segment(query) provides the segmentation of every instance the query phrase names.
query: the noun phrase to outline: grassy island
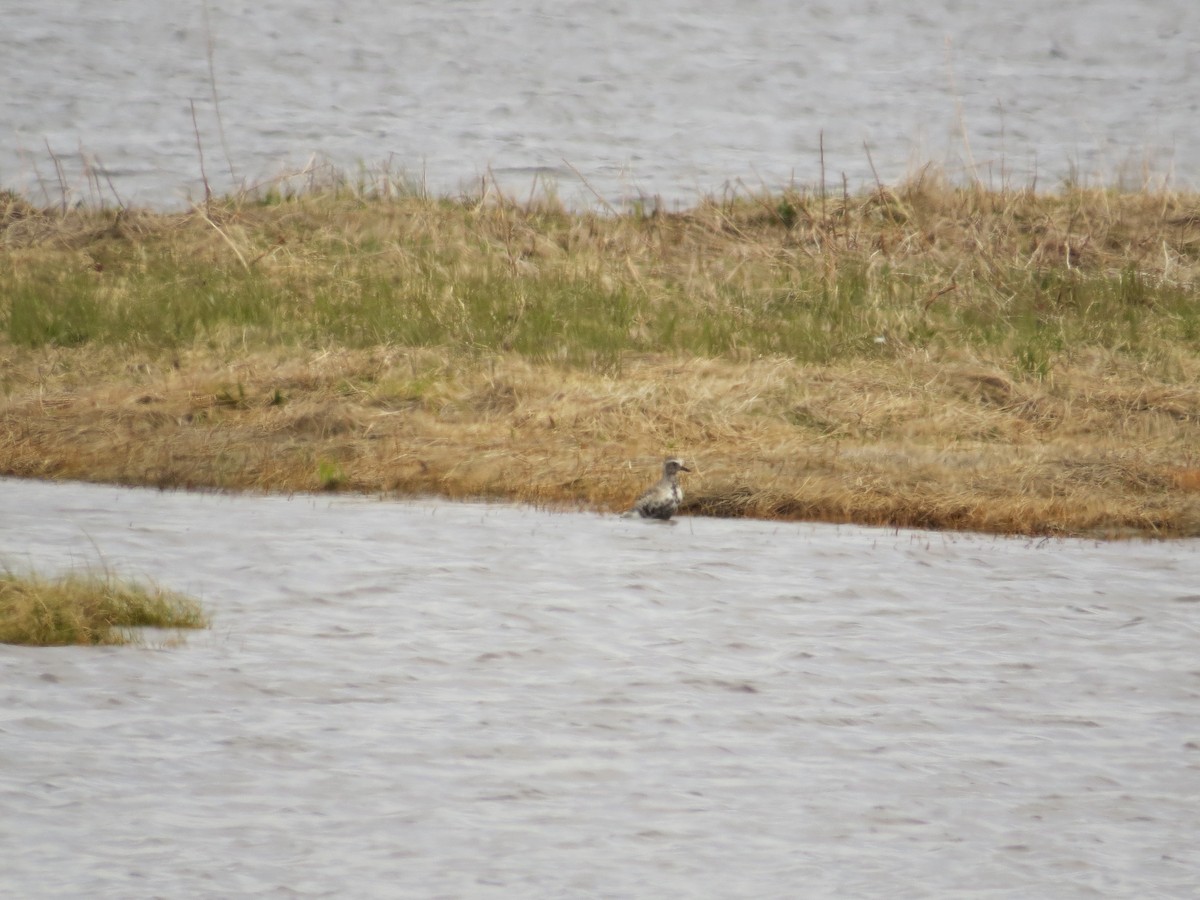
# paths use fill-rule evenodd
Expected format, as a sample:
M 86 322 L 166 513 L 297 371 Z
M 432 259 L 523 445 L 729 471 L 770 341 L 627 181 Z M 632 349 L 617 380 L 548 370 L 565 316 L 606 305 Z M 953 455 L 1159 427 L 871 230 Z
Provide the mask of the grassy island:
M 42 646 L 124 644 L 137 639 L 136 628 L 191 629 L 207 627 L 208 622 L 199 604 L 190 598 L 152 586 L 122 581 L 108 572 L 74 574 L 52 579 L 0 570 L 0 643 Z
M 620 509 L 655 476 L 664 454 L 683 455 L 692 466 L 685 512 L 1031 534 L 1200 536 L 1200 196 L 1159 190 L 1123 191 L 1066 186 L 1053 193 L 950 185 L 927 173 L 901 185 L 850 195 L 806 190 L 705 201 L 688 211 L 570 212 L 549 198 L 517 202 L 496 193 L 456 200 L 341 185 L 211 200 L 186 212 L 39 206 L 17 195 L 0 195 L 0 474 L 176 487 L 286 491 L 337 490 L 491 498 L 601 510 Z

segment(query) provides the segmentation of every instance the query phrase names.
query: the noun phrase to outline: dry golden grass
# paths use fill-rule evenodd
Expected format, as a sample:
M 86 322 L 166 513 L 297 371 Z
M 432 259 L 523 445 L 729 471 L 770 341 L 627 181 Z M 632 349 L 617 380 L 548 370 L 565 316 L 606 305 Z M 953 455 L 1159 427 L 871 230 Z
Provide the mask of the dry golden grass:
M 537 504 L 614 510 L 624 507 L 655 473 L 663 453 L 681 453 L 693 466 L 686 510 L 691 513 L 983 530 L 1010 534 L 1200 535 L 1200 386 L 1163 386 L 1098 355 L 1048 383 L 1022 383 L 977 362 L 915 361 L 813 367 L 781 359 L 752 361 L 643 359 L 628 362 L 619 377 L 541 365 L 512 356 L 454 360 L 429 350 L 385 350 L 259 351 L 220 364 L 205 354 L 118 360 L 110 352 L 30 351 L 10 354 L 5 379 L 24 382 L 0 410 L 0 456 L 5 474 L 177 487 L 298 491 L 330 489 L 506 499 Z
M 515 204 L 496 197 L 459 202 L 321 191 L 261 204 L 235 198 L 175 216 L 133 211 L 46 211 L 9 195 L 0 206 L 0 472 L 16 475 L 188 487 L 288 491 L 331 489 L 490 498 L 613 510 L 627 505 L 669 452 L 694 463 L 686 511 L 702 514 L 825 520 L 1031 534 L 1200 535 L 1200 302 L 1200 198 L 1186 194 L 1069 189 L 1055 195 L 952 187 L 928 176 L 852 198 L 800 193 L 703 203 L 689 213 L 609 216 L 569 213 L 550 203 Z

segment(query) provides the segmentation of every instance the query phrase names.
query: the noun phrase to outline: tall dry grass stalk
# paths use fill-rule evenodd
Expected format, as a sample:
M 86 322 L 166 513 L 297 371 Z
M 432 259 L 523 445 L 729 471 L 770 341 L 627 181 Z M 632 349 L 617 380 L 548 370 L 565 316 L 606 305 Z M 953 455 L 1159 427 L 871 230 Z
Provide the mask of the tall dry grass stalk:
M 953 187 L 928 174 L 900 187 L 835 199 L 797 192 L 705 202 L 684 214 L 574 215 L 546 199 L 517 204 L 497 195 L 451 202 L 365 185 L 215 201 L 189 214 L 42 210 L 12 195 L 0 203 L 0 468 L 9 474 L 202 487 L 427 492 L 612 509 L 626 504 L 666 452 L 684 455 L 700 469 L 689 482 L 690 512 L 1039 533 L 1200 534 L 1200 466 L 1196 458 L 1200 363 L 1200 198 L 1185 194 L 1069 189 L 1055 195 Z

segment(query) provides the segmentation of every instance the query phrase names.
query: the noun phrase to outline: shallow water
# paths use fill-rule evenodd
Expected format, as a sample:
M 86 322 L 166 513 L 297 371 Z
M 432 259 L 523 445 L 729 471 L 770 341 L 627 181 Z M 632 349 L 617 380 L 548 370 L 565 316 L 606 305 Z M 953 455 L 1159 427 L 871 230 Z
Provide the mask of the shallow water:
M 1071 0 L 992 3 L 937 2 L 725 3 L 703 0 L 473 3 L 275 0 L 165 4 L 136 0 L 115 4 L 62 0 L 52 4 L 8 4 L 0 66 L 0 184 L 57 203 L 66 184 L 70 199 L 168 206 L 202 196 L 199 136 L 207 178 L 217 191 L 301 168 L 314 153 L 344 168 L 389 163 L 438 193 L 475 189 L 486 172 L 522 197 L 545 175 L 572 206 L 594 203 L 593 190 L 612 201 L 658 195 L 669 207 L 692 204 L 703 193 L 820 182 L 823 135 L 826 181 L 840 188 L 844 173 L 852 190 L 900 177 L 928 161 L 991 183 L 1053 187 L 1068 176 L 1140 186 L 1146 176 L 1173 176 L 1175 184 L 1200 188 L 1200 5 L 1191 0 Z M 87 161 L 100 173 L 91 185 L 84 174 Z
M 1107 544 L 689 518 L 670 525 L 505 506 L 319 497 L 236 497 L 0 480 L 0 544 L 4 564 L 48 573 L 95 563 L 199 596 L 215 625 L 173 648 L 0 648 L 0 836 L 3 896 L 708 897 L 1195 897 L 1200 848 L 1200 542 Z

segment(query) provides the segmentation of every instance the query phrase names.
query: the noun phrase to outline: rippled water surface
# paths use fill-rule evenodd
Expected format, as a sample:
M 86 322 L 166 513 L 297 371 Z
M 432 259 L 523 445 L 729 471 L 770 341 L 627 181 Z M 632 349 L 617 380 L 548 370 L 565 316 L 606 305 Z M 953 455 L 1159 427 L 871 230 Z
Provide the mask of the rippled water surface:
M 716 2 L 709 0 L 511 2 L 260 0 L 177 4 L 62 0 L 49 4 L 7 4 L 0 67 L 0 183 L 57 203 L 66 184 L 69 198 L 167 205 L 202 196 L 199 136 L 208 178 L 217 191 L 301 167 L 315 153 L 344 168 L 389 163 L 440 193 L 476 187 L 486 172 L 522 196 L 544 175 L 574 204 L 594 202 L 591 189 L 613 200 L 659 195 L 669 204 L 693 204 L 701 193 L 820 181 L 822 134 L 827 181 L 857 189 L 879 177 L 891 182 L 929 161 L 992 183 L 1053 187 L 1068 175 L 1138 185 L 1148 175 L 1200 187 L 1200 5 L 1193 0 L 1016 0 L 1006 3 L 851 0 L 838 3 Z
M 0 648 L 0 895 L 16 897 L 288 896 L 323 897 L 1196 897 L 1200 851 L 1200 544 L 1048 541 L 687 518 L 672 525 L 500 506 L 317 497 L 237 497 L 0 480 L 0 545 L 5 565 L 49 573 L 100 562 L 122 576 L 145 576 L 203 599 L 215 624 L 176 648 Z

